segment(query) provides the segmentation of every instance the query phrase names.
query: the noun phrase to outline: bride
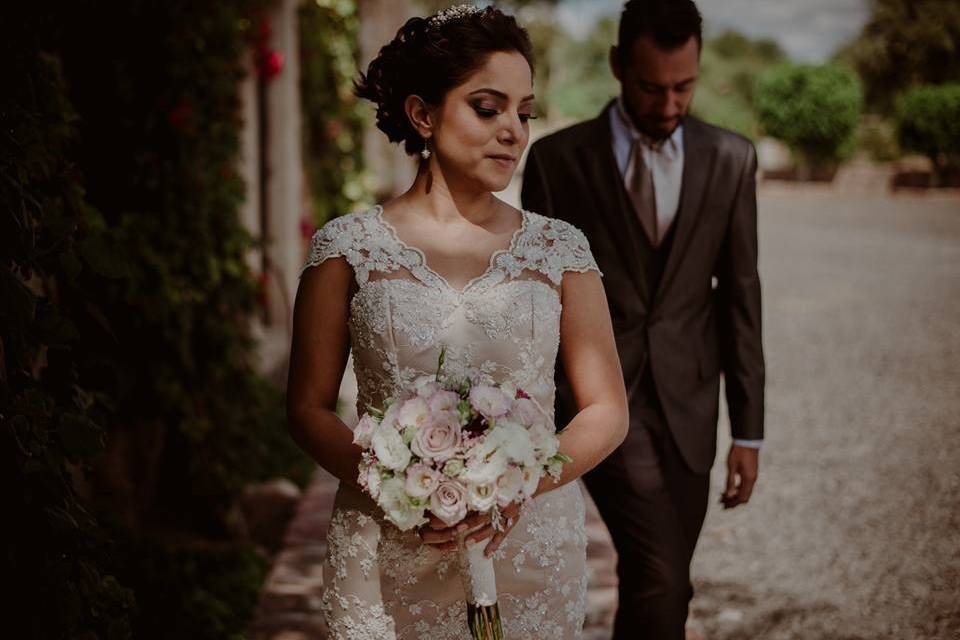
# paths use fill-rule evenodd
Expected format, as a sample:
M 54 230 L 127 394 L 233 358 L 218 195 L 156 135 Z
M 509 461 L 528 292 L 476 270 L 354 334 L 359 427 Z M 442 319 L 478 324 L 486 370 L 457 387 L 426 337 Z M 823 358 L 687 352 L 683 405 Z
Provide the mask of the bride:
M 357 84 L 357 94 L 377 104 L 377 127 L 420 159 L 418 175 L 409 190 L 387 204 L 332 220 L 315 234 L 297 293 L 288 388 L 288 416 L 291 434 L 301 447 L 340 480 L 329 530 L 322 605 L 332 639 L 428 638 L 433 640 L 470 638 L 462 589 L 455 562 L 455 538 L 463 529 L 494 558 L 500 608 L 507 638 L 579 638 L 585 613 L 586 585 L 584 507 L 577 479 L 611 452 L 627 434 L 627 412 L 624 387 L 600 275 L 582 232 L 564 222 L 513 208 L 492 195 L 506 187 L 528 142 L 533 106 L 531 44 L 525 31 L 500 10 L 460 5 L 427 18 L 412 18 L 381 51 Z M 513 382 L 553 412 L 554 368 L 558 354 L 571 382 L 580 413 L 560 432 L 561 452 L 573 457 L 557 483 L 546 477 L 531 502 L 505 508 L 506 530 L 498 531 L 477 515 L 450 529 L 436 519 L 419 531 L 402 532 L 389 524 L 357 484 L 360 448 L 352 443 L 352 432 L 335 413 L 339 386 L 351 349 L 359 388 L 358 411 L 382 404 L 418 376 L 435 372 L 441 348 L 446 350 L 444 373 L 491 383 Z

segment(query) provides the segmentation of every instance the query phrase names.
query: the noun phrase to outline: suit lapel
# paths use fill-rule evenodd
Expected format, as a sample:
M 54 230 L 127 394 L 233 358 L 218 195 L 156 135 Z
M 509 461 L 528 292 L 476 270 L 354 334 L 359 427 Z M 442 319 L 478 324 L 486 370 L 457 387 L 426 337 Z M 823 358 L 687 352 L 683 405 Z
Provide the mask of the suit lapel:
M 655 302 L 659 302 L 668 288 L 681 262 L 702 211 L 706 188 L 711 181 L 715 163 L 717 151 L 703 131 L 699 121 L 691 117 L 686 119 L 683 132 L 684 160 L 680 202 L 677 213 L 675 234 L 661 281 L 655 296 Z
M 645 301 L 649 300 L 646 280 L 640 272 L 639 234 L 644 233 L 629 201 L 612 149 L 612 135 L 609 123 L 611 102 L 594 122 L 595 133 L 578 151 L 582 171 L 598 205 L 599 217 L 619 250 L 619 255 L 641 299 Z

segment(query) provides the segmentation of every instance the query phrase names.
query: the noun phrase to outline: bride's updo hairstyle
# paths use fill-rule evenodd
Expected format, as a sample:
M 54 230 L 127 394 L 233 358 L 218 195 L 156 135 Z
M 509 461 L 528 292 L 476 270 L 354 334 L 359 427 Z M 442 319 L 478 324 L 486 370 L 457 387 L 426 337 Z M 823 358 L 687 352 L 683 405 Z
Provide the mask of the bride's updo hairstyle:
M 404 104 L 408 96 L 416 95 L 432 106 L 439 105 L 448 91 L 464 82 L 485 63 L 490 55 L 497 52 L 519 52 L 533 68 L 533 50 L 528 34 L 514 18 L 491 6 L 482 9 L 469 5 L 458 5 L 426 18 L 416 17 L 410 19 L 401 27 L 392 41 L 384 46 L 355 85 L 355 94 L 376 104 L 376 123 L 392 143 L 403 143 L 407 154 L 417 154 L 425 148 L 425 143 L 406 115 Z

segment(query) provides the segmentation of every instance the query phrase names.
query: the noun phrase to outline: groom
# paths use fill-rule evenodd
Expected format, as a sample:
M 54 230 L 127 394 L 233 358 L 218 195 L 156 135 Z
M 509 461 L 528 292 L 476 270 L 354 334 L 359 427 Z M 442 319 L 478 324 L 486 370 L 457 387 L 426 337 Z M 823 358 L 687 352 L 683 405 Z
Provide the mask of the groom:
M 521 196 L 526 209 L 570 221 L 586 233 L 603 275 L 630 404 L 630 431 L 623 445 L 584 479 L 611 534 L 618 553 L 619 601 L 614 639 L 682 640 L 692 591 L 688 569 L 707 509 L 710 469 L 715 458 L 720 378 L 723 374 L 734 442 L 727 457 L 728 478 L 721 500 L 726 509 L 748 502 L 758 471 L 758 451 L 763 437 L 764 363 L 761 341 L 760 283 L 757 272 L 756 155 L 750 141 L 687 115 L 699 73 L 703 21 L 693 0 L 630 0 L 622 12 L 617 46 L 611 48 L 610 63 L 622 92 L 595 120 L 581 123 L 544 138 L 530 148 Z M 558 374 L 557 425 L 566 424 L 575 413 L 575 393 L 560 370 Z

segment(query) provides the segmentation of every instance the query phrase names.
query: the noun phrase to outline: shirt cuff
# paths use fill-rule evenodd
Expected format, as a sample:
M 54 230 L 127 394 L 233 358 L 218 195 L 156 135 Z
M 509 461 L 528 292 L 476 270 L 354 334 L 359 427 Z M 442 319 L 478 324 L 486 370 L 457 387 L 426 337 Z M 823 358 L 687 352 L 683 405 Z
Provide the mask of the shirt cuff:
M 760 450 L 763 444 L 763 439 L 755 439 L 751 440 L 745 439 L 734 439 L 733 444 L 740 446 Z

